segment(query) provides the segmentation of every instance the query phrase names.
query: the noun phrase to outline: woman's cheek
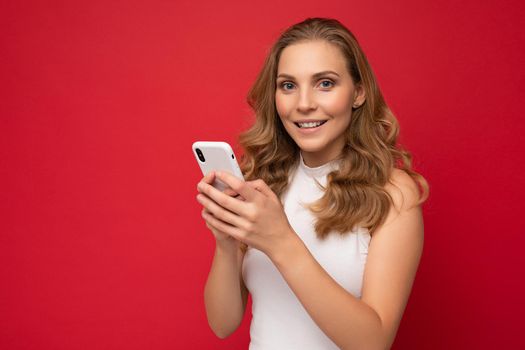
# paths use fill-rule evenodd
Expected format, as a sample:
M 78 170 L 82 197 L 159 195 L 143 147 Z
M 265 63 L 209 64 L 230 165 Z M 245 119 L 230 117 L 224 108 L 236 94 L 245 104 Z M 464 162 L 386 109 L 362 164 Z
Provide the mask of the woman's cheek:
M 288 115 L 289 103 L 287 103 L 286 98 L 282 98 L 284 97 L 279 95 L 281 94 L 277 94 L 275 100 L 276 108 L 278 113 L 281 117 L 285 117 Z
M 277 96 L 275 100 L 276 108 L 276 109 L 279 115 L 280 116 L 282 117 L 283 116 L 283 112 L 284 112 L 282 107 L 282 103 L 280 99 Z
M 319 103 L 323 105 L 323 109 L 328 112 L 332 115 L 345 114 L 349 111 L 351 111 L 351 102 L 347 95 L 347 94 L 340 93 L 338 94 L 334 94 L 327 96 Z

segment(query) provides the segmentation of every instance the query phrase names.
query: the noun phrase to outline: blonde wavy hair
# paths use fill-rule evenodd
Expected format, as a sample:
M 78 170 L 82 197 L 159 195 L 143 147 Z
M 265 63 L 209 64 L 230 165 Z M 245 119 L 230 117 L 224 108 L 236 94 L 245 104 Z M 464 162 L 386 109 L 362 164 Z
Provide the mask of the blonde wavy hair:
M 337 20 L 326 18 L 308 18 L 286 29 L 271 48 L 263 66 L 248 94 L 247 101 L 255 114 L 255 122 L 250 128 L 239 135 L 238 142 L 245 151 L 240 158 L 240 166 L 246 180 L 262 179 L 281 199 L 289 183 L 289 175 L 299 163 L 299 148 L 284 128 L 277 112 L 275 102 L 276 78 L 279 59 L 283 49 L 298 42 L 324 40 L 338 47 L 346 58 L 347 68 L 355 85 L 360 84 L 364 87 L 366 99 L 364 103 L 353 111 L 350 124 L 345 133 L 345 145 L 339 158 L 341 166 L 327 175 L 327 182 L 322 198 L 307 206 L 316 218 L 315 230 L 319 238 L 324 239 L 332 230 L 344 234 L 352 230 L 358 225 L 369 229 L 370 235 L 383 223 L 393 202 L 385 187 L 395 167 L 403 170 L 413 178 L 420 187 L 419 205 L 428 198 L 429 186 L 425 178 L 412 169 L 412 155 L 397 144 L 399 125 L 395 117 L 386 104 L 367 59 L 354 35 Z

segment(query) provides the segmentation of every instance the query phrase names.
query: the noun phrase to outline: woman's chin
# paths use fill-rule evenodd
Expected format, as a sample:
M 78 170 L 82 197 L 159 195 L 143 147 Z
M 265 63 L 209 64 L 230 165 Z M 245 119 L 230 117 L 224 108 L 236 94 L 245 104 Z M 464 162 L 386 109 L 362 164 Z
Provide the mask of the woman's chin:
M 296 142 L 297 146 L 301 149 L 301 151 L 309 153 L 313 153 L 321 151 L 325 145 L 319 142 L 304 142 L 302 139 L 300 142 Z

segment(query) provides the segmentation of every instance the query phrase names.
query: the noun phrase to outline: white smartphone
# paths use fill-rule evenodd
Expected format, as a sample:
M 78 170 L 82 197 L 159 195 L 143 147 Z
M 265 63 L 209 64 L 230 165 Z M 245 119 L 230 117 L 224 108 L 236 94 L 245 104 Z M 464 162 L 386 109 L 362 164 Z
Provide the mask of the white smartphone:
M 197 141 L 192 144 L 192 150 L 202 172 L 205 175 L 212 171 L 226 171 L 244 181 L 244 178 L 232 149 L 230 145 L 226 142 L 206 141 Z M 223 191 L 230 186 L 217 179 L 211 184 L 221 191 Z

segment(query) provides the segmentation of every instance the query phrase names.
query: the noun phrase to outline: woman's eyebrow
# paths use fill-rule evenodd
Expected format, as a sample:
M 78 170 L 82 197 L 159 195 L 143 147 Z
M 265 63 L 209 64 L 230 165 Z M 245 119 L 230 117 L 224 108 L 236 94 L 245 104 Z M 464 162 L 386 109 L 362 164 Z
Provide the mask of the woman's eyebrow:
M 339 77 L 339 76 L 340 75 L 333 71 L 327 70 L 328 71 L 324 71 L 313 74 L 312 78 L 317 78 L 324 75 L 329 74 L 333 74 Z M 290 79 L 294 79 L 295 78 L 291 75 L 284 73 L 282 73 L 278 75 L 277 78 L 281 77 Z

